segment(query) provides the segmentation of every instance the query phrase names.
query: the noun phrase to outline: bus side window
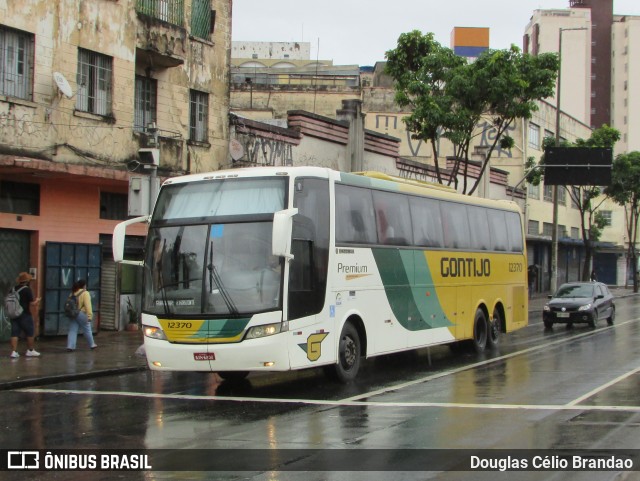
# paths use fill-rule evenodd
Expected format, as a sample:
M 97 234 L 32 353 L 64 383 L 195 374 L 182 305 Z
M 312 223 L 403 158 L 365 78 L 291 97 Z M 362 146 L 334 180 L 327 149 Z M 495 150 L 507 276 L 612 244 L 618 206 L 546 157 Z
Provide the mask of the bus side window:
M 520 222 L 520 216 L 513 212 L 508 212 L 504 215 L 506 215 L 507 232 L 509 237 L 510 251 L 515 252 L 522 252 L 523 248 L 523 241 L 522 230 Z
M 472 244 L 472 248 L 480 250 L 491 250 L 491 241 L 488 221 L 486 211 L 486 209 L 481 207 L 467 206 L 469 223 L 470 225 Z
M 415 197 L 409 197 L 411 218 L 413 226 L 413 235 L 417 245 L 427 247 L 443 247 L 442 221 L 440 213 L 439 201 L 434 199 L 427 199 Z
M 445 247 L 455 249 L 464 249 L 470 247 L 470 236 L 468 219 L 465 205 L 452 202 L 441 202 L 441 211 L 443 222 Z
M 413 237 L 411 223 L 411 216 L 409 208 L 407 195 L 389 192 L 379 191 L 373 191 L 373 197 L 376 213 L 378 243 L 388 245 L 409 245 L 413 243 Z
M 507 231 L 507 226 L 505 220 L 505 212 L 493 209 L 488 211 L 488 215 L 489 223 L 492 235 L 492 242 L 493 250 L 500 251 L 507 251 L 509 243 L 509 239 Z
M 376 244 L 376 235 L 375 218 L 370 190 L 362 188 L 344 185 L 336 184 L 336 241 L 345 243 Z

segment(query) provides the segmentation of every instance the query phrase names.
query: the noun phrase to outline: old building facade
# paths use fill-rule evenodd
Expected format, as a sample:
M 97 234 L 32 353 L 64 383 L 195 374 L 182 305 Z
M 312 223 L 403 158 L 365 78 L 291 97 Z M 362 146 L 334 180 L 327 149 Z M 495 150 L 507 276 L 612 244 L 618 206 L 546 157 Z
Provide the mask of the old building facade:
M 0 2 L 0 243 L 6 247 L 0 255 L 0 288 L 5 291 L 20 271 L 31 270 L 36 276 L 35 291 L 45 299 L 40 316 L 42 333 L 63 334 L 67 327 L 60 313 L 60 300 L 76 277 L 88 278 L 102 328 L 119 329 L 119 302 L 116 269 L 110 260 L 110 240 L 114 225 L 127 217 L 127 195 L 130 176 L 144 176 L 156 166 L 158 176 L 213 170 L 228 156 L 228 97 L 231 24 L 231 0 L 120 0 L 116 1 L 26 0 L 19 2 Z M 140 249 L 133 238 L 129 249 L 134 253 Z M 133 233 L 143 237 L 145 228 L 139 227 Z

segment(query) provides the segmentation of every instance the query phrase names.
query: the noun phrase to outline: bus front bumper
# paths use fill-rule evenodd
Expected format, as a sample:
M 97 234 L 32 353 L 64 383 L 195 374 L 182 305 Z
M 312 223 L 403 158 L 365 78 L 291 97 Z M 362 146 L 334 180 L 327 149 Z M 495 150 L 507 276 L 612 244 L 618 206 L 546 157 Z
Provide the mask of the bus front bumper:
M 153 370 L 172 371 L 195 371 L 208 372 L 231 371 L 285 371 L 290 370 L 290 362 L 289 358 L 286 333 L 281 333 L 270 336 L 235 343 L 187 344 L 171 343 L 167 341 L 144 337 L 145 353 L 149 367 Z

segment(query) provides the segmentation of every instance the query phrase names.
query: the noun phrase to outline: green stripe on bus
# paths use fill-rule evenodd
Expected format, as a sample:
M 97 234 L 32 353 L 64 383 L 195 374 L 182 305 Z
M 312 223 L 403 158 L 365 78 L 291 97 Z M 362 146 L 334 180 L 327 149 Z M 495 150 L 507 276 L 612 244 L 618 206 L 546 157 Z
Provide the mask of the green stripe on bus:
M 206 320 L 200 329 L 191 336 L 192 339 L 217 338 L 229 338 L 234 337 L 243 332 L 249 322 L 250 318 L 244 318 L 240 319 L 224 319 Z
M 423 252 L 415 250 L 374 248 L 372 250 L 384 287 L 387 298 L 395 317 L 402 326 L 411 331 L 453 326 L 453 323 L 448 320 L 435 291 L 430 271 Z

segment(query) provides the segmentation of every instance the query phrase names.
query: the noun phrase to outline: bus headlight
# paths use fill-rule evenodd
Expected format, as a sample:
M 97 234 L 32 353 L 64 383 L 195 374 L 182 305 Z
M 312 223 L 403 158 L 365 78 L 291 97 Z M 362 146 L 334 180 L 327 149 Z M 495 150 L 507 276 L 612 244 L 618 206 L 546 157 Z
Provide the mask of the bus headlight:
M 150 338 L 160 340 L 167 340 L 167 338 L 164 332 L 161 328 L 157 327 L 147 326 L 143 326 L 143 329 L 144 335 Z
M 247 332 L 246 339 L 255 339 L 269 336 L 288 331 L 288 323 L 286 320 L 285 322 L 281 322 L 251 327 Z

